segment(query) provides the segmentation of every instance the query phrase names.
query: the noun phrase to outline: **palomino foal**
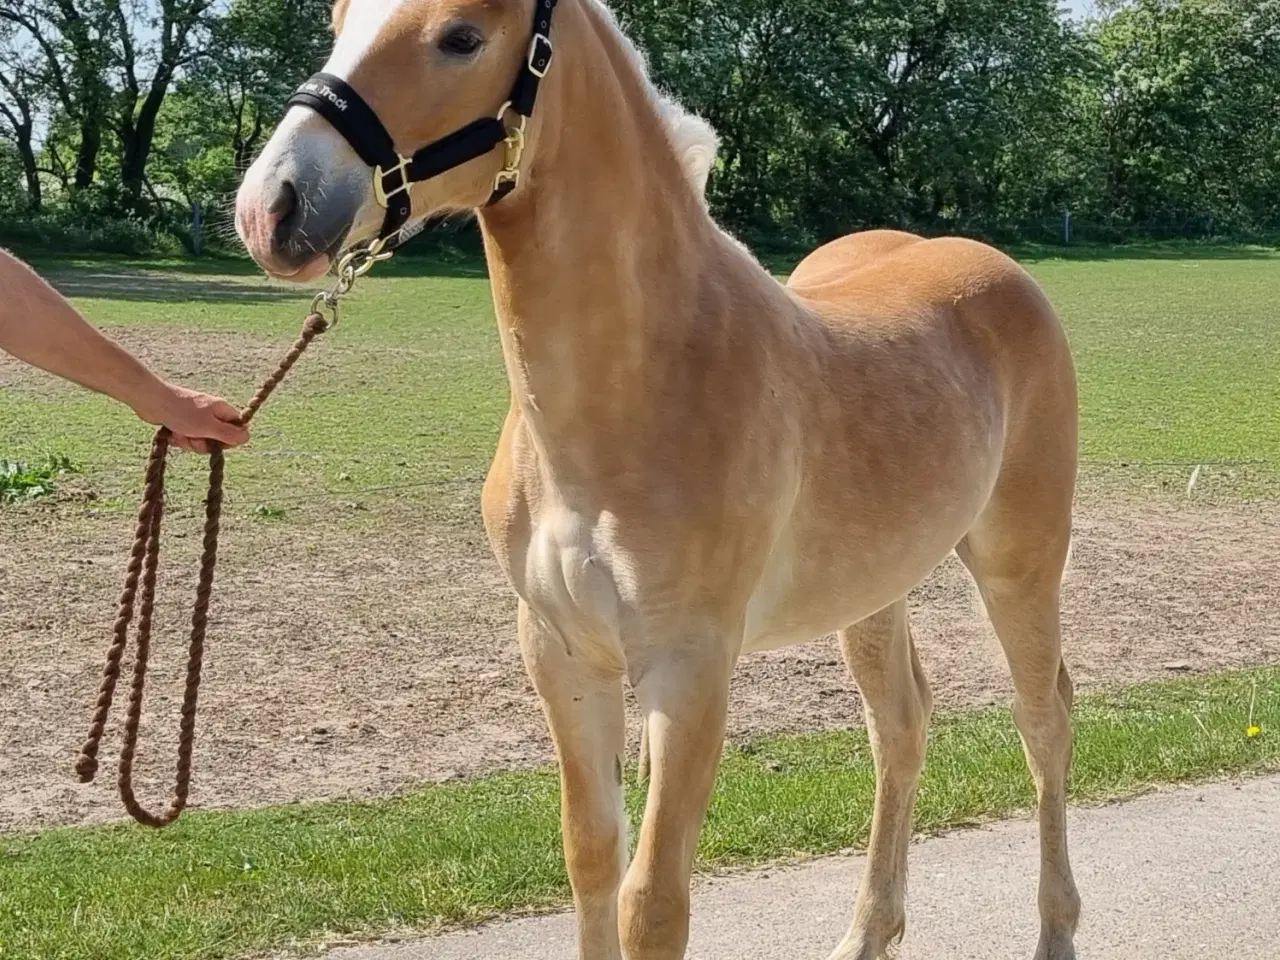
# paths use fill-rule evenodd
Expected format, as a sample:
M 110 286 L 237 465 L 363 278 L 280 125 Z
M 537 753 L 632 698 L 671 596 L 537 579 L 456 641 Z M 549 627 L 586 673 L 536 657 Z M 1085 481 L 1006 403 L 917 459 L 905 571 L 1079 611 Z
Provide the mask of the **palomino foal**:
M 864 700 L 878 778 L 869 854 L 850 929 L 833 958 L 867 960 L 890 953 L 903 934 L 907 851 L 932 699 L 908 626 L 906 594 L 954 549 L 975 577 L 1016 682 L 1015 718 L 1038 790 L 1041 849 L 1039 960 L 1069 959 L 1080 906 L 1068 861 L 1065 815 L 1072 687 L 1060 655 L 1059 588 L 1069 546 L 1077 444 L 1076 385 L 1066 339 L 1049 303 L 1026 273 L 1000 253 L 974 242 L 873 231 L 822 247 L 782 287 L 709 218 L 702 192 L 716 146 L 709 128 L 654 92 L 640 59 L 598 0 L 561 0 L 555 17 L 553 65 L 529 36 L 535 0 L 338 0 L 329 81 L 367 102 L 399 150 L 416 151 L 482 117 L 522 123 L 504 104 L 515 77 L 546 72 L 526 134 L 406 187 L 415 216 L 478 209 L 512 401 L 483 497 L 483 515 L 495 553 L 519 596 L 519 644 L 556 741 L 563 784 L 563 835 L 584 960 L 677 960 L 687 947 L 692 862 L 722 747 L 731 671 L 740 654 L 801 642 L 838 629 L 844 658 Z M 389 180 L 372 189 L 368 165 L 328 120 L 307 107 L 292 109 L 244 181 L 237 219 L 246 246 L 271 274 L 305 281 L 320 275 L 338 251 L 379 234 Z M 623 807 L 624 676 L 643 709 L 651 772 L 644 820 L 631 859 Z

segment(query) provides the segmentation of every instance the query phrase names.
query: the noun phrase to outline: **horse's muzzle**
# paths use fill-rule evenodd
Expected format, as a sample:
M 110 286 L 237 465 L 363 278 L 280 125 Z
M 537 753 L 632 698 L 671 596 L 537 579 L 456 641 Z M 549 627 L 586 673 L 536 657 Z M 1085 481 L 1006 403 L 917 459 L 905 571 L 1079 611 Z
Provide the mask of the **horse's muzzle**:
M 305 282 L 322 275 L 342 247 L 365 197 L 367 186 L 360 179 L 349 174 L 334 176 L 312 166 L 306 169 L 286 155 L 272 163 L 260 158 L 246 176 L 237 197 L 236 218 L 237 231 L 250 254 L 268 273 L 279 278 Z

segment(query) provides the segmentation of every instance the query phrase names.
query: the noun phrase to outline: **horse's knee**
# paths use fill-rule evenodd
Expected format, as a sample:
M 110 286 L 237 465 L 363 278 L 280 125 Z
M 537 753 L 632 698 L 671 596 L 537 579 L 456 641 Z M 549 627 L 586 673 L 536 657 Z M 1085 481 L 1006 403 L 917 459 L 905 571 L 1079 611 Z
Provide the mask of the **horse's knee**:
M 1060 664 L 1057 680 L 1058 692 L 1060 697 L 1065 705 L 1069 714 L 1072 709 L 1074 704 L 1074 686 L 1068 670 L 1064 662 Z
M 932 716 L 934 704 L 933 694 L 927 677 L 915 646 L 914 637 L 912 637 L 911 653 L 912 667 L 912 675 L 916 691 L 917 699 L 924 716 L 924 720 L 926 727 Z
M 629 960 L 682 960 L 688 939 L 690 898 L 688 889 L 659 882 L 652 878 L 627 878 L 619 894 L 619 929 L 624 955 Z

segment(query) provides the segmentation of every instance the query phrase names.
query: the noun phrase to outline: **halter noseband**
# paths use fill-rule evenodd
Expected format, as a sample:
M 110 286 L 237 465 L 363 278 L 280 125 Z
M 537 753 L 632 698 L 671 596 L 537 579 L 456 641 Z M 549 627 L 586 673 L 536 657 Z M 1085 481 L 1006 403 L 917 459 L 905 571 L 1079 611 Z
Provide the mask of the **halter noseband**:
M 391 135 L 368 103 L 343 79 L 321 72 L 314 75 L 289 99 L 287 106 L 306 106 L 327 120 L 373 170 L 374 197 L 386 212 L 378 237 L 381 249 L 390 249 L 397 242 L 393 239 L 411 216 L 410 185 L 433 178 L 487 154 L 501 144 L 506 146 L 505 163 L 495 180 L 489 204 L 498 202 L 518 186 L 527 120 L 532 115 L 540 83 L 551 65 L 553 49 L 550 37 L 551 18 L 557 0 L 536 0 L 532 39 L 509 98 L 495 117 L 481 118 L 405 157 L 397 153 Z M 509 129 L 505 120 L 514 113 L 519 122 Z

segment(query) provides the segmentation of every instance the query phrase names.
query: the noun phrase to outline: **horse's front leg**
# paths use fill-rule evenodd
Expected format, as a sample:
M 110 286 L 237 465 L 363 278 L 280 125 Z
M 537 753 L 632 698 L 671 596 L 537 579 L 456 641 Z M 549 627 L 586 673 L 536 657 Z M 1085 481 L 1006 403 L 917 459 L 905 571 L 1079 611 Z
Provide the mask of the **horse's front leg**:
M 559 758 L 562 790 L 561 812 L 564 852 L 575 901 L 581 960 L 619 960 L 621 956 L 618 931 L 618 890 L 627 864 L 627 836 L 622 784 L 625 731 L 621 664 L 611 667 L 570 656 L 563 639 L 546 626 L 522 601 L 519 614 L 520 642 L 526 668 L 541 699 Z
M 633 861 L 623 883 L 620 898 L 620 933 L 626 960 L 682 960 L 688 940 L 692 865 L 723 745 L 730 676 L 738 640 L 727 635 L 651 651 L 638 663 L 631 663 L 632 680 L 645 718 L 650 766 L 646 807 Z

